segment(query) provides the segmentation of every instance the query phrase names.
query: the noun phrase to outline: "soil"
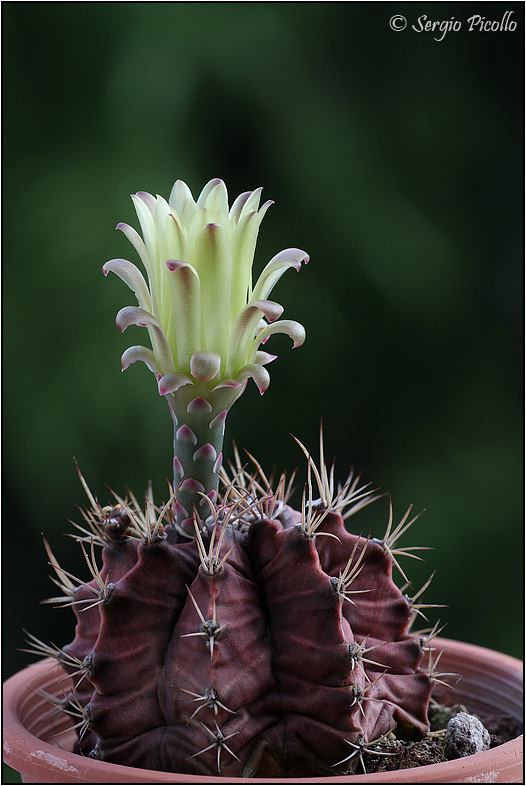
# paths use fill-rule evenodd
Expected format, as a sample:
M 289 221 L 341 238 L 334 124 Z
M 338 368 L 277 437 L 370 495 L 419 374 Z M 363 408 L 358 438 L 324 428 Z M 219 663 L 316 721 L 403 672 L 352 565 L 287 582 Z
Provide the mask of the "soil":
M 363 747 L 359 754 L 355 756 L 352 768 L 356 773 L 373 773 L 418 767 L 447 761 L 445 750 L 446 727 L 449 720 L 460 712 L 466 712 L 479 718 L 489 733 L 491 742 L 490 747 L 496 747 L 516 737 L 523 732 L 518 722 L 508 715 L 496 714 L 485 716 L 478 715 L 461 704 L 450 706 L 440 703 L 432 698 L 429 709 L 430 731 L 421 741 L 410 741 L 399 739 L 392 733 L 376 743 L 372 743 Z M 299 778 L 328 775 L 326 768 L 316 767 L 313 763 L 293 764 L 289 767 L 285 761 L 278 765 L 271 749 L 263 751 L 255 776 L 287 779 L 293 777 Z
M 459 712 L 466 712 L 478 718 L 490 734 L 491 748 L 498 746 L 518 736 L 522 731 L 519 723 L 510 716 L 503 714 L 481 716 L 460 704 L 445 706 L 432 699 L 429 711 L 430 733 L 419 742 L 409 742 L 398 739 L 392 733 L 372 747 L 370 751 L 363 751 L 362 761 L 367 773 L 372 773 L 417 767 L 447 761 L 445 753 L 445 743 L 446 727 L 449 720 Z M 359 766 L 358 773 L 363 770 Z

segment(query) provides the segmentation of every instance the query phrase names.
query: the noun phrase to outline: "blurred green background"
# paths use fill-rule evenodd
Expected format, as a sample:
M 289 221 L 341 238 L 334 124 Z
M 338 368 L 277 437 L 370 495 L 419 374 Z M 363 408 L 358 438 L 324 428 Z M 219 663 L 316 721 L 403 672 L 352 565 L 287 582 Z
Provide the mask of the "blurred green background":
M 351 464 L 391 495 L 398 520 L 410 504 L 427 509 L 403 543 L 433 546 L 424 563 L 404 562 L 416 589 L 437 569 L 425 601 L 449 604 L 432 616 L 449 624 L 444 634 L 521 656 L 523 636 L 523 415 L 523 3 L 3 3 L 4 69 L 4 676 L 34 659 L 15 649 L 24 646 L 22 627 L 61 646 L 73 636 L 71 611 L 38 606 L 53 591 L 40 534 L 44 531 L 64 568 L 87 573 L 75 543 L 62 536 L 85 502 L 72 456 L 104 503 L 111 497 L 104 484 L 123 494 L 127 485 L 141 496 L 150 477 L 158 496 L 165 495 L 171 464 L 171 420 L 151 375 L 141 363 L 120 374 L 120 355 L 127 346 L 147 340 L 144 331 L 132 327 L 123 337 L 113 323 L 117 310 L 135 299 L 117 277 L 103 278 L 101 265 L 113 256 L 136 260 L 134 249 L 114 227 L 120 220 L 138 226 L 129 194 L 140 189 L 167 196 L 176 177 L 184 179 L 196 194 L 211 177 L 223 177 L 232 196 L 261 184 L 276 203 L 263 222 L 256 259 L 256 272 L 283 247 L 298 246 L 310 252 L 311 262 L 299 275 L 288 271 L 274 293 L 288 317 L 306 325 L 307 343 L 292 353 L 288 337 L 274 337 L 268 347 L 278 352 L 268 392 L 261 399 L 253 383 L 231 413 L 226 434 L 259 458 L 266 470 L 305 467 L 291 432 L 315 450 L 322 416 L 328 454 L 343 481 Z M 461 19 L 464 28 L 439 42 L 410 28 L 423 13 L 435 20 Z M 515 32 L 467 32 L 467 18 L 476 12 L 500 21 L 508 9 L 517 25 Z M 356 528 L 382 536 L 389 508 L 385 498 L 351 521 Z M 395 12 L 409 19 L 406 31 L 392 32 L 388 21 Z

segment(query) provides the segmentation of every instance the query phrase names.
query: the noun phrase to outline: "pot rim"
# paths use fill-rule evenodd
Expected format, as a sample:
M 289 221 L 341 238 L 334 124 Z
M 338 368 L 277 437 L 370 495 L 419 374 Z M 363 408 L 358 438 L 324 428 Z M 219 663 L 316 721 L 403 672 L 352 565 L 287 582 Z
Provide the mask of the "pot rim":
M 107 778 L 113 776 L 115 783 L 180 783 L 184 784 L 211 783 L 283 784 L 283 778 L 254 778 L 190 775 L 150 770 L 94 760 L 62 749 L 41 740 L 25 728 L 19 717 L 19 708 L 24 696 L 31 690 L 31 683 L 45 671 L 53 661 L 46 659 L 30 665 L 6 680 L 3 687 L 4 740 L 3 744 L 4 762 L 22 774 L 30 769 L 37 774 L 49 773 L 50 768 L 72 777 L 69 782 L 108 782 Z M 325 784 L 402 783 L 521 782 L 512 780 L 512 770 L 522 766 L 523 735 L 495 748 L 460 759 L 427 765 L 421 767 L 381 773 L 320 777 L 286 778 L 287 783 Z M 437 648 L 445 648 L 448 659 L 454 660 L 456 666 L 482 660 L 484 667 L 482 671 L 493 674 L 495 669 L 506 675 L 519 690 L 523 687 L 523 663 L 514 657 L 480 646 L 438 637 L 435 641 Z M 501 778 L 505 772 L 509 772 L 510 780 Z M 83 775 L 89 772 L 89 781 Z M 500 777 L 496 781 L 497 770 Z

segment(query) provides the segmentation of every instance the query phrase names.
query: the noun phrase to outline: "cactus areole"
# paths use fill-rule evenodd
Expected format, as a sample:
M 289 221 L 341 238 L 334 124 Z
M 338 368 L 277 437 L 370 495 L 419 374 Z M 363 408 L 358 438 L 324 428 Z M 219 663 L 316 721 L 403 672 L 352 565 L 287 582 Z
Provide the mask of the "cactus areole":
M 261 189 L 241 194 L 229 208 L 225 184 L 216 178 L 206 185 L 196 202 L 184 182 L 176 181 L 168 201 L 140 191 L 133 198 L 143 236 L 126 224 L 117 225 L 137 250 L 146 276 L 130 261 L 115 258 L 104 265 L 104 273 L 115 272 L 135 293 L 139 306 L 126 306 L 116 315 L 119 328 L 146 326 L 152 347 L 132 346 L 122 355 L 122 369 L 141 359 L 155 375 L 159 394 L 166 397 L 174 425 L 173 481 L 166 502 L 155 506 L 150 489 L 142 506 L 131 493 L 103 508 L 78 472 L 90 503 L 76 532 L 91 578 L 78 580 L 60 566 L 46 542 L 48 556 L 62 594 L 49 602 L 73 608 L 77 621 L 74 641 L 63 648 L 47 645 L 30 635 L 31 652 L 57 658 L 72 680 L 69 693 L 48 699 L 70 717 L 78 735 L 77 752 L 105 761 L 184 774 L 259 777 L 337 775 L 361 771 L 365 756 L 387 735 L 416 740 L 429 732 L 427 710 L 434 682 L 440 681 L 433 641 L 438 627 L 410 633 L 417 615 L 423 616 L 420 592 L 406 594 L 393 582 L 393 566 L 410 588 L 399 559 L 419 556 L 397 542 L 414 520 L 409 510 L 395 528 L 391 509 L 386 532 L 380 540 L 352 532 L 346 520 L 378 497 L 351 474 L 341 488 L 326 467 L 321 432 L 318 463 L 298 440 L 307 461 L 307 475 L 299 511 L 288 506 L 293 480 L 284 472 L 274 484 L 253 457 L 243 464 L 238 453 L 222 467 L 225 418 L 251 376 L 262 394 L 270 384 L 266 365 L 275 358 L 261 348 L 273 333 L 288 333 L 295 347 L 303 343 L 306 331 L 297 322 L 279 319 L 284 309 L 268 296 L 288 267 L 298 271 L 309 256 L 297 248 L 286 249 L 271 259 L 253 286 L 252 264 L 259 226 L 271 202 L 259 207 Z M 94 549 L 102 546 L 102 565 Z

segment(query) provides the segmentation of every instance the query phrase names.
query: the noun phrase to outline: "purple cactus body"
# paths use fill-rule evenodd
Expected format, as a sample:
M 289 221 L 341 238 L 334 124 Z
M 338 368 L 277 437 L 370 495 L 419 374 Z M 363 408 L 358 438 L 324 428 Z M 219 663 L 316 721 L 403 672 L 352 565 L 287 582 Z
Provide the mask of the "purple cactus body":
M 323 520 L 323 533 L 307 536 L 300 526 L 301 515 L 286 506 L 274 520 L 252 514 L 231 524 L 204 525 L 199 538 L 213 560 L 204 562 L 196 540 L 181 543 L 175 530 L 161 531 L 151 544 L 122 536 L 104 545 L 102 574 L 110 577 L 114 589 L 97 606 L 82 612 L 82 603 L 73 607 L 77 618 L 76 637 L 65 650 L 90 664 L 74 696 L 84 708 L 85 726 L 78 746 L 79 752 L 108 761 L 153 769 L 208 775 L 238 776 L 348 772 L 356 768 L 353 745 L 374 741 L 396 728 L 409 738 L 422 736 L 428 731 L 427 708 L 432 686 L 431 676 L 421 668 L 424 641 L 407 633 L 411 615 L 410 603 L 391 580 L 391 556 L 377 543 L 347 532 L 341 514 L 330 511 Z M 350 593 L 338 586 L 338 580 L 352 556 L 350 568 L 360 565 Z M 78 597 L 89 598 L 89 590 L 81 586 Z

